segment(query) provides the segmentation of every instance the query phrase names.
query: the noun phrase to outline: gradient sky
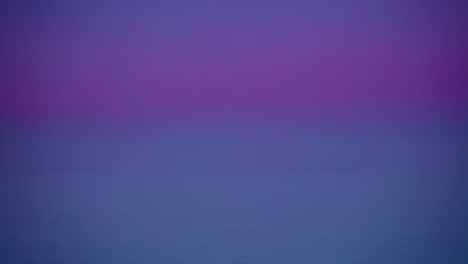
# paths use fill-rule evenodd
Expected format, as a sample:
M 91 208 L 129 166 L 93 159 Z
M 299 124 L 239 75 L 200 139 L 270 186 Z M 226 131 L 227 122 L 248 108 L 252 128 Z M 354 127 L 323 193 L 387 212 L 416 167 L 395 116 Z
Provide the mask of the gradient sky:
M 94 3 L 51 5 L 41 4 L 10 7 L 4 32 L 5 48 L 1 49 L 6 56 L 2 73 L 6 96 L 2 96 L 4 112 L 28 119 L 57 120 L 69 119 L 84 120 L 166 119 L 307 120 L 337 118 L 416 118 L 446 111 L 459 111 L 460 98 L 466 94 L 460 89 L 466 78 L 461 72 L 466 41 L 463 25 L 450 3 L 433 6 L 415 2 L 365 1 L 355 5 L 338 2 L 308 3 L 274 2 L 267 7 L 254 3 L 248 4 L 240 2 L 234 5 L 205 1 L 196 6 L 187 2 L 146 4 L 138 3 L 117 4 L 102 1 Z

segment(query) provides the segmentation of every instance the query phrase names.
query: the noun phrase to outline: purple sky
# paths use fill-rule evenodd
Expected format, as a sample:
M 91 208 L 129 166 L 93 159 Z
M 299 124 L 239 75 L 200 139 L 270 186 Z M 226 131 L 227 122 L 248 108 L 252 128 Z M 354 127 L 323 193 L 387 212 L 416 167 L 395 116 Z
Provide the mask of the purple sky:
M 365 6 L 361 9 L 328 7 L 319 12 L 311 8 L 304 11 L 299 8 L 198 8 L 167 7 L 155 15 L 143 6 L 131 6 L 109 8 L 87 7 L 64 10 L 70 16 L 60 16 L 52 10 L 28 19 L 15 18 L 18 25 L 11 33 L 5 26 L 7 43 L 3 51 L 7 56 L 2 68 L 4 88 L 3 111 L 19 119 L 24 118 L 38 120 L 111 120 L 168 118 L 177 120 L 196 119 L 309 120 L 326 119 L 392 117 L 400 118 L 428 116 L 457 107 L 464 92 L 460 89 L 467 78 L 460 74 L 463 67 L 461 58 L 466 42 L 458 21 L 421 9 L 401 8 L 399 13 L 391 9 Z

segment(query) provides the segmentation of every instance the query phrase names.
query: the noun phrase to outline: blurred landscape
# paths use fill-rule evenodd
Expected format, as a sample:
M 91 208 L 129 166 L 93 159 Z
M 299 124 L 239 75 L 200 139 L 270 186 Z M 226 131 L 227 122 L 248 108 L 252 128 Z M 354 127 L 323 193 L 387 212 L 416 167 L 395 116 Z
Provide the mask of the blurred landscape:
M 232 3 L 204 1 L 197 4 L 187 1 L 141 3 L 105 1 L 0 2 L 0 163 L 0 264 L 94 264 L 119 263 L 140 264 L 352 264 L 468 264 L 467 125 L 467 70 L 466 5 L 457 1 L 357 1 L 353 3 L 334 1 L 250 3 Z

